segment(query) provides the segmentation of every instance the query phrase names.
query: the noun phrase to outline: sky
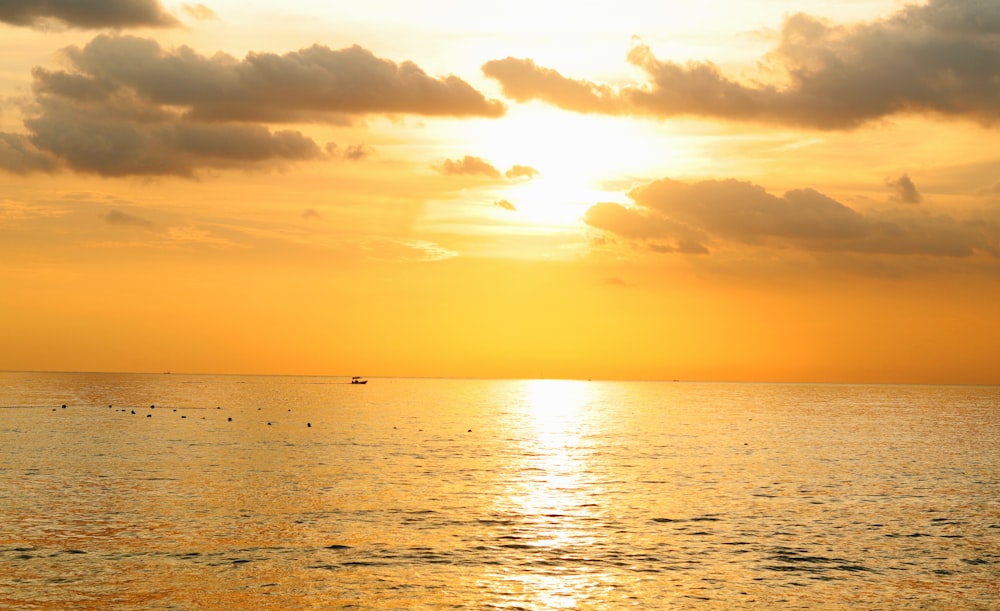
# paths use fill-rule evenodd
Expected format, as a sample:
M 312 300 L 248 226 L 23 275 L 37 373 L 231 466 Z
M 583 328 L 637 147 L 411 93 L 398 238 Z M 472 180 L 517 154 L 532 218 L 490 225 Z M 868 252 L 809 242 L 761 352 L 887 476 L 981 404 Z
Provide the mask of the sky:
M 0 369 L 450 377 L 1000 384 L 1000 3 L 984 0 L 751 0 L 563 2 L 511 0 L 501 6 L 450 0 L 353 2 L 321 1 L 168 3 L 157 0 L 2 0 L 0 18 Z

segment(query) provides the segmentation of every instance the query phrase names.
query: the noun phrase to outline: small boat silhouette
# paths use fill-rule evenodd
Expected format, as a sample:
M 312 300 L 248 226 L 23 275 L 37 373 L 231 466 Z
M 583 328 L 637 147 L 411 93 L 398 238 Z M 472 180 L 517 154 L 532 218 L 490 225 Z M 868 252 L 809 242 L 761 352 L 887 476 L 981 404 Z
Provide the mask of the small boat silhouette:
M 360 376 L 353 376 L 351 380 L 351 384 L 367 384 L 367 380 Z

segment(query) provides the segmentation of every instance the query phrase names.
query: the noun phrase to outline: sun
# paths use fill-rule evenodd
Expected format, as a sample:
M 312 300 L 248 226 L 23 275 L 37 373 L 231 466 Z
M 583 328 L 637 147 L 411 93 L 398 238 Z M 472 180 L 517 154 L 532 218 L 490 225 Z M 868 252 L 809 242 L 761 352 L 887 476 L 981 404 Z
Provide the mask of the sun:
M 516 164 L 533 168 L 538 173 L 530 179 L 523 178 L 505 185 L 506 197 L 525 222 L 554 227 L 580 226 L 582 216 L 591 205 L 601 202 L 629 203 L 627 193 L 631 186 L 655 177 L 683 172 L 689 160 L 683 139 L 670 135 L 670 126 L 639 119 L 567 113 L 536 103 L 517 106 L 504 121 L 488 126 L 473 144 L 499 168 L 505 169 Z
M 455 157 L 460 153 L 476 156 L 491 164 L 502 174 L 513 168 L 531 168 L 533 173 L 515 172 L 488 186 L 488 196 L 516 210 L 516 222 L 551 228 L 569 228 L 581 226 L 583 213 L 595 203 L 613 201 L 624 203 L 630 178 L 662 173 L 678 161 L 681 152 L 675 147 L 665 147 L 662 138 L 647 123 L 626 118 L 565 113 L 539 103 L 529 103 L 512 106 L 503 120 L 448 126 L 446 138 Z
M 559 229 L 564 228 L 568 229 L 580 226 L 586 210 L 595 203 L 606 199 L 608 195 L 597 189 L 590 187 L 574 176 L 550 176 L 544 175 L 511 187 L 504 191 L 504 197 L 515 210 L 517 222 L 543 228 Z
M 472 158 L 476 165 L 469 170 L 439 177 L 440 196 L 427 200 L 418 220 L 422 229 L 450 234 L 527 237 L 505 251 L 508 255 L 553 257 L 572 256 L 586 250 L 591 230 L 584 221 L 587 211 L 597 203 L 634 204 L 628 194 L 634 187 L 663 176 L 682 175 L 691 158 L 689 143 L 669 125 L 632 118 L 600 116 L 561 112 L 538 102 L 511 106 L 503 121 L 442 121 L 426 127 L 425 137 L 435 136 L 419 152 L 427 166 L 440 168 L 443 160 L 455 161 Z

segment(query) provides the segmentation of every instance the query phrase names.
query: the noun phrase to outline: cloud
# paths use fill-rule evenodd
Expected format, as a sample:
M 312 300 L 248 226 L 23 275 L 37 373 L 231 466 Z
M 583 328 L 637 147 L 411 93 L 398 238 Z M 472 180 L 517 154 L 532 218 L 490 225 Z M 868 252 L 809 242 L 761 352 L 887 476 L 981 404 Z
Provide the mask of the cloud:
M 49 27 L 54 23 L 81 29 L 98 28 L 148 27 L 176 27 L 181 24 L 164 9 L 158 0 L 106 0 L 85 2 L 78 0 L 3 0 L 0 4 L 0 21 L 14 25 L 42 28 Z
M 137 37 L 100 35 L 82 48 L 70 47 L 63 51 L 73 70 L 54 72 L 35 69 L 36 89 L 78 99 L 82 93 L 107 96 L 126 93 L 153 105 L 181 107 L 189 118 L 208 121 L 235 121 L 286 122 L 316 121 L 343 123 L 349 115 L 384 114 L 498 117 L 506 110 L 499 101 L 489 100 L 459 77 L 432 78 L 412 62 L 397 63 L 379 58 L 359 45 L 335 51 L 320 44 L 281 55 L 270 53 L 250 53 L 242 60 L 220 53 L 207 58 L 189 48 L 163 49 L 156 41 Z
M 794 190 L 779 198 L 770 194 L 761 187 L 748 182 L 733 180 L 707 181 L 691 184 L 665 179 L 635 190 L 631 196 L 642 205 L 687 225 L 702 228 L 711 234 L 743 242 L 756 242 L 764 238 L 823 239 L 854 238 L 863 234 L 866 228 L 863 218 L 851 209 L 813 190 Z
M 466 155 L 460 160 L 453 160 L 447 159 L 438 166 L 438 170 L 445 175 L 480 175 L 492 178 L 500 178 L 501 174 L 498 169 L 488 162 L 478 157 Z
M 506 96 L 519 102 L 526 102 L 536 98 L 564 109 L 584 113 L 598 113 L 617 114 L 625 109 L 624 102 L 613 89 L 606 85 L 568 78 L 551 69 L 537 66 L 533 60 L 509 57 L 504 59 L 488 61 L 481 67 L 484 74 L 499 81 Z
M 328 156 L 333 157 L 340 158 L 351 161 L 360 161 L 374 154 L 375 150 L 371 147 L 361 144 L 350 145 L 342 151 L 335 142 L 329 142 L 325 145 L 324 150 Z
M 494 179 L 506 178 L 508 180 L 518 180 L 525 179 L 530 180 L 540 175 L 539 171 L 529 166 L 516 164 L 502 174 L 499 169 L 489 162 L 477 156 L 467 155 L 457 161 L 448 159 L 437 165 L 436 170 L 445 175 L 476 175 Z
M 75 105 L 59 98 L 44 98 L 40 100 L 41 114 L 25 121 L 32 145 L 39 151 L 55 156 L 66 166 L 76 171 L 111 176 L 142 175 L 175 175 L 193 177 L 203 168 L 249 168 L 276 161 L 297 161 L 322 157 L 322 152 L 313 141 L 299 132 L 290 130 L 273 131 L 263 125 L 202 123 L 190 121 L 170 111 L 138 105 Z
M 516 208 L 514 204 L 509 201 L 504 199 L 505 200 L 499 200 L 493 203 L 496 206 L 512 212 L 516 212 Z
M 533 179 L 541 174 L 533 167 L 522 165 L 514 165 L 504 173 L 505 177 L 509 179 L 518 179 L 520 178 Z
M 711 180 L 692 183 L 663 179 L 633 190 L 630 194 L 636 205 L 628 207 L 615 203 L 596 203 L 584 214 L 586 223 L 626 241 L 657 252 L 710 253 L 709 246 L 722 249 L 727 244 L 740 244 L 758 248 L 792 248 L 811 253 L 845 253 L 969 257 L 981 252 L 1000 259 L 1000 224 L 984 220 L 962 220 L 950 217 L 899 213 L 876 215 L 864 215 L 813 189 L 793 190 L 779 197 L 752 183 L 734 180 Z
M 886 183 L 894 192 L 893 199 L 906 203 L 917 204 L 922 201 L 922 196 L 917 189 L 915 185 L 907 174 L 904 174 L 896 179 L 888 179 Z
M 362 246 L 368 258 L 375 260 L 400 261 L 416 261 L 429 262 L 446 260 L 459 256 L 458 252 L 446 248 L 434 242 L 423 240 L 416 240 L 404 241 L 388 238 L 379 238 L 366 241 Z
M 303 219 L 308 220 L 318 220 L 322 218 L 318 211 L 312 208 L 308 208 L 303 211 L 301 215 Z
M 193 19 L 200 21 L 209 21 L 219 19 L 215 12 L 203 4 L 198 4 L 182 4 L 181 9 L 184 13 Z
M 147 219 L 120 211 L 115 209 L 110 211 L 101 217 L 108 223 L 114 225 L 139 227 L 148 229 L 153 227 L 153 223 Z
M 375 150 L 365 145 L 356 144 L 354 145 L 350 145 L 344 150 L 343 157 L 346 159 L 354 161 L 361 160 L 371 155 Z
M 485 63 L 482 71 L 499 82 L 505 95 L 519 102 L 537 99 L 576 112 L 646 115 L 658 117 L 688 116 L 802 126 L 819 129 L 850 129 L 878 119 L 904 113 L 928 113 L 994 124 L 1000 117 L 1000 49 L 1000 4 L 975 0 L 931 0 L 924 6 L 907 6 L 887 18 L 867 23 L 839 26 L 801 13 L 786 17 L 777 46 L 759 62 L 772 73 L 782 75 L 784 83 L 743 83 L 725 76 L 720 68 L 709 61 L 681 64 L 657 59 L 647 45 L 635 44 L 627 60 L 647 73 L 648 82 L 616 90 L 606 85 L 566 77 L 551 69 L 537 66 L 529 59 L 506 58 Z
M 584 216 L 585 223 L 630 241 L 637 242 L 656 252 L 668 252 L 692 254 L 705 254 L 709 251 L 703 243 L 707 237 L 705 233 L 664 216 L 651 213 L 634 208 L 628 208 L 616 203 L 599 203 L 589 207 Z
M 28 134 L 0 134 L 0 168 L 13 172 L 50 171 L 60 166 L 110 176 L 137 175 L 166 175 L 195 176 L 205 168 L 255 168 L 273 163 L 323 158 L 323 148 L 297 130 L 272 129 L 273 124 L 306 121 L 345 123 L 348 116 L 384 113 L 465 116 L 499 116 L 505 110 L 499 102 L 489 100 L 458 77 L 432 78 L 410 62 L 398 64 L 379 58 L 357 46 L 337 51 L 319 45 L 283 55 L 251 52 L 243 61 L 223 54 L 205 57 L 186 47 L 165 50 L 156 41 L 137 37 L 100 35 L 83 47 L 68 47 L 63 52 L 69 67 L 63 70 L 33 69 L 33 111 L 24 122 Z M 342 156 L 359 160 L 371 152 L 366 146 L 349 146 Z
M 52 172 L 58 168 L 58 162 L 55 157 L 43 151 L 38 150 L 25 135 L 0 132 L 0 168 L 15 174 L 26 174 L 36 172 Z

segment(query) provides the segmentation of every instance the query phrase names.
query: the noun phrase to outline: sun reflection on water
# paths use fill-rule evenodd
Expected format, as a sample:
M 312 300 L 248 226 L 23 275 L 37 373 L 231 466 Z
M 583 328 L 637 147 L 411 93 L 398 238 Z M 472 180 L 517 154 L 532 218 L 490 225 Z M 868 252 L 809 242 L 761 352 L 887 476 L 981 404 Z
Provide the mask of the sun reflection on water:
M 561 437 L 571 436 L 581 423 L 583 412 L 588 405 L 590 398 L 588 382 L 565 380 L 528 380 L 523 382 L 526 414 L 530 419 L 531 424 L 541 437 L 547 438 L 552 436 Z
M 601 467 L 595 461 L 595 438 L 600 422 L 592 386 L 587 382 L 555 380 L 523 381 L 519 458 L 512 464 L 510 481 L 496 501 L 499 512 L 509 517 L 510 529 L 503 538 L 524 552 L 499 575 L 510 595 L 543 608 L 575 608 L 594 593 L 594 588 L 613 587 L 613 576 L 605 573 L 594 560 L 609 532 Z

